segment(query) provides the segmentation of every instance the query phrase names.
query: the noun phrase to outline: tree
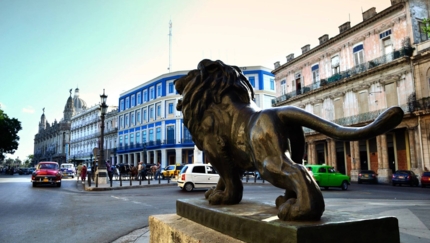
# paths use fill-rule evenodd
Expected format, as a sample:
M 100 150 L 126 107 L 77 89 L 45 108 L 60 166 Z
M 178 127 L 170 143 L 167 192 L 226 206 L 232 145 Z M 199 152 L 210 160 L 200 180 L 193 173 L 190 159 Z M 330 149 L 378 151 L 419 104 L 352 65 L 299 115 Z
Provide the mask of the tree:
M 19 143 L 18 144 L 19 139 L 18 132 L 22 129 L 21 124 L 21 122 L 15 118 L 9 118 L 6 113 L 5 113 L 0 108 L 0 161 L 4 159 L 4 153 L 13 154 L 18 147 Z

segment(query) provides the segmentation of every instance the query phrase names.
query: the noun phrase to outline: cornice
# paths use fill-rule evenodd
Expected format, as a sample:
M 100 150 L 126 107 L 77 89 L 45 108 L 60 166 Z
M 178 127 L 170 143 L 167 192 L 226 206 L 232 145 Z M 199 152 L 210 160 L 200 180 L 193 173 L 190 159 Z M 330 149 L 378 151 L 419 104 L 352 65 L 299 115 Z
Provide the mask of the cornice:
M 405 3 L 401 2 L 391 6 L 382 11 L 371 18 L 356 25 L 344 32 L 339 34 L 336 36 L 331 38 L 326 42 L 321 45 L 315 47 L 307 52 L 280 66 L 271 72 L 276 75 L 280 71 L 288 66 L 293 64 L 307 57 L 320 50 L 328 47 L 349 35 L 366 26 L 377 21 L 391 13 L 403 9 Z M 402 15 L 400 19 L 406 18 L 406 15 Z M 375 29 L 374 34 L 378 33 Z

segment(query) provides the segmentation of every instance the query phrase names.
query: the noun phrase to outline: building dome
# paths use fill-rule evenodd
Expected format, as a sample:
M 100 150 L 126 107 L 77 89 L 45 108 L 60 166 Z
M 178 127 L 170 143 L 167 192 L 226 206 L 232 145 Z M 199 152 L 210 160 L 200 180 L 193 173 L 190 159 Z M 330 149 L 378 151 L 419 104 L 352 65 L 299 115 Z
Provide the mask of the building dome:
M 75 92 L 73 99 L 73 105 L 75 110 L 77 111 L 81 111 L 86 109 L 87 107 L 86 103 L 83 99 L 79 98 L 79 89 L 77 88 L 76 87 Z

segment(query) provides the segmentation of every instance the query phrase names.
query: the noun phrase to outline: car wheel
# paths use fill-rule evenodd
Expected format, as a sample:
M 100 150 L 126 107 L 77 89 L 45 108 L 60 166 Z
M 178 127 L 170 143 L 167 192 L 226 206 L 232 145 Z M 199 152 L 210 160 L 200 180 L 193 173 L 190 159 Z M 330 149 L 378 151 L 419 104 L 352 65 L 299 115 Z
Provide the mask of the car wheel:
M 37 185 L 36 181 L 35 183 L 34 181 L 32 184 L 33 187 L 36 187 Z
M 61 187 L 61 183 L 62 182 L 56 184 L 57 187 Z
M 193 187 L 192 183 L 186 183 L 184 186 L 185 191 L 190 192 L 192 191 L 194 187 Z
M 347 190 L 348 188 L 348 183 L 345 181 L 343 181 L 341 186 L 342 190 Z

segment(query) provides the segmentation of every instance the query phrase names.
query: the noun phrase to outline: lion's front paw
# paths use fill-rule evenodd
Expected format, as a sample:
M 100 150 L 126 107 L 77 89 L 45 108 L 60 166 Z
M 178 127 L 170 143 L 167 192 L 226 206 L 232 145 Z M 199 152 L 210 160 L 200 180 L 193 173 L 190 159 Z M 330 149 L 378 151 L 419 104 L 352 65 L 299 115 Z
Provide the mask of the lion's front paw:
M 228 193 L 224 191 L 213 189 L 210 194 L 209 191 L 205 195 L 211 205 L 234 204 L 236 204 L 240 202 L 242 198 L 242 194 L 234 194 Z
M 209 189 L 209 190 L 205 192 L 205 198 L 208 199 L 213 192 L 214 194 L 215 188 L 213 188 Z

